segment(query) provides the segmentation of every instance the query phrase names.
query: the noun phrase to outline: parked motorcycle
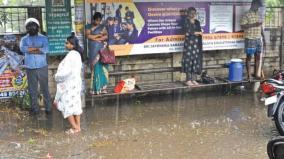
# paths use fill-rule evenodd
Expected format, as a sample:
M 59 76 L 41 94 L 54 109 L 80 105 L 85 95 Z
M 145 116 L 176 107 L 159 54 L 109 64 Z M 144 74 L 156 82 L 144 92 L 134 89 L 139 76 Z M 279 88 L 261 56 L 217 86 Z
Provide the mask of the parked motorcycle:
M 267 107 L 267 113 L 268 117 L 272 118 L 272 121 L 273 119 L 278 130 L 281 135 L 284 135 L 284 77 L 284 72 L 282 71 L 277 71 L 279 72 L 274 73 L 271 79 L 265 80 L 261 82 L 261 88 L 263 93 L 266 97 L 264 99 L 265 104 Z

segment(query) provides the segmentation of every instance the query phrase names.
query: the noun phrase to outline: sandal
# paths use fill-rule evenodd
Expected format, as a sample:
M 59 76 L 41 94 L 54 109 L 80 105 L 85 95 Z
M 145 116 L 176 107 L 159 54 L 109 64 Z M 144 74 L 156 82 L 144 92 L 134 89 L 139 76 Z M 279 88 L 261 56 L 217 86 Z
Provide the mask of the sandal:
M 101 93 L 103 94 L 107 94 L 108 93 L 107 90 L 102 90 Z
M 200 84 L 196 81 L 192 81 L 193 85 L 198 86 Z
M 90 91 L 89 94 L 92 95 L 96 95 L 95 91 Z
M 81 131 L 73 128 L 71 128 L 66 131 L 64 132 L 69 135 L 75 134 L 80 132 Z

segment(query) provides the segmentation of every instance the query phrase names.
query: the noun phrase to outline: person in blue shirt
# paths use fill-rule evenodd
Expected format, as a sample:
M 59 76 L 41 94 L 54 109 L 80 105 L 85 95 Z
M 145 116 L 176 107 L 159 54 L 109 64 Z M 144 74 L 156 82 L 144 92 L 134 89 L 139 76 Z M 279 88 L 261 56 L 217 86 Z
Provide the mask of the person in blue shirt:
M 119 24 L 122 22 L 122 17 L 121 13 L 122 5 L 120 4 L 116 11 L 115 16 L 118 20 Z
M 112 17 L 108 17 L 107 20 L 107 26 L 106 26 L 108 34 L 108 44 L 111 45 L 116 44 L 117 41 L 116 36 L 117 38 L 119 31 L 120 33 L 120 26 L 117 18 Z
M 27 35 L 22 38 L 20 42 L 20 49 L 23 53 L 25 57 L 24 60 L 26 68 L 28 83 L 28 88 L 31 98 L 31 115 L 35 115 L 39 113 L 38 98 L 38 83 L 40 84 L 40 88 L 43 94 L 44 98 L 45 106 L 45 110 L 46 114 L 51 114 L 51 99 L 48 86 L 48 66 L 47 61 L 48 45 L 48 41 L 47 37 L 39 33 L 39 27 L 40 25 L 37 19 L 33 18 L 28 18 L 25 23 L 26 31 L 27 29 Z
M 118 18 L 114 18 L 114 33 L 119 33 L 121 29 L 121 28 Z
M 112 17 L 108 17 L 106 21 L 106 27 L 108 34 L 108 39 L 107 39 L 109 44 L 113 44 L 112 39 L 114 39 L 115 30 L 114 25 L 114 18 Z
M 120 35 L 116 38 L 118 39 L 117 44 L 121 45 L 122 44 L 134 44 L 136 39 L 138 38 L 138 31 L 135 25 L 136 24 L 130 23 L 132 22 L 127 22 L 126 25 L 126 30 L 122 30 Z

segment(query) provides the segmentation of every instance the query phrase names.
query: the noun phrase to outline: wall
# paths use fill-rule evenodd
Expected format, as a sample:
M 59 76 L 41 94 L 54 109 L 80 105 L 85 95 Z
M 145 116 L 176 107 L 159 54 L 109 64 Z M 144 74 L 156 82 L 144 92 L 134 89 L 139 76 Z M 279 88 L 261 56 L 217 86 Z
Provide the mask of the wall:
M 174 53 L 172 54 L 166 54 L 146 55 L 126 56 L 117 58 L 117 64 L 110 67 L 110 71 L 114 71 L 114 69 L 120 71 L 126 70 L 145 69 L 157 68 L 170 67 L 177 67 L 181 66 L 180 62 L 182 53 Z M 281 33 L 280 29 L 271 28 L 266 31 L 266 39 L 267 43 L 266 50 L 264 54 L 264 70 L 265 74 L 270 74 L 275 69 L 279 69 L 280 65 L 280 58 L 279 54 L 281 45 L 280 37 Z M 222 65 L 227 63 L 233 58 L 239 58 L 245 60 L 245 55 L 243 51 L 239 49 L 237 50 L 224 50 L 210 51 L 204 52 L 204 56 L 203 63 L 204 66 L 210 66 L 218 64 Z M 178 81 L 184 81 L 185 77 L 183 73 L 175 72 L 174 74 L 167 72 L 164 73 L 140 74 L 133 75 L 136 77 L 138 84 L 153 83 L 165 82 Z M 60 60 L 59 58 L 54 58 L 49 60 L 50 65 L 49 76 L 49 82 L 51 93 L 54 94 L 56 89 L 55 84 L 53 77 L 56 72 L 56 68 Z M 219 68 L 217 69 L 208 69 L 207 71 L 210 76 L 217 77 L 228 77 L 228 68 Z M 130 75 L 125 76 L 116 77 L 110 77 L 110 85 L 114 85 L 118 80 L 123 79 L 130 77 Z M 90 83 L 89 79 L 87 79 L 87 83 Z M 89 86 L 89 84 L 86 85 Z

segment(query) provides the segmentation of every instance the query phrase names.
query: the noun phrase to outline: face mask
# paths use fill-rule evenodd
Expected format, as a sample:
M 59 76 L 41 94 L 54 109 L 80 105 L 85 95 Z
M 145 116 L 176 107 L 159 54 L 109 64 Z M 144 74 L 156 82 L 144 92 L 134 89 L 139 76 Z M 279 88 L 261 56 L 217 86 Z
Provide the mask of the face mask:
M 31 22 L 26 25 L 27 34 L 28 32 L 30 36 L 33 36 L 38 34 L 39 30 L 39 28 L 37 24 L 33 22 Z

